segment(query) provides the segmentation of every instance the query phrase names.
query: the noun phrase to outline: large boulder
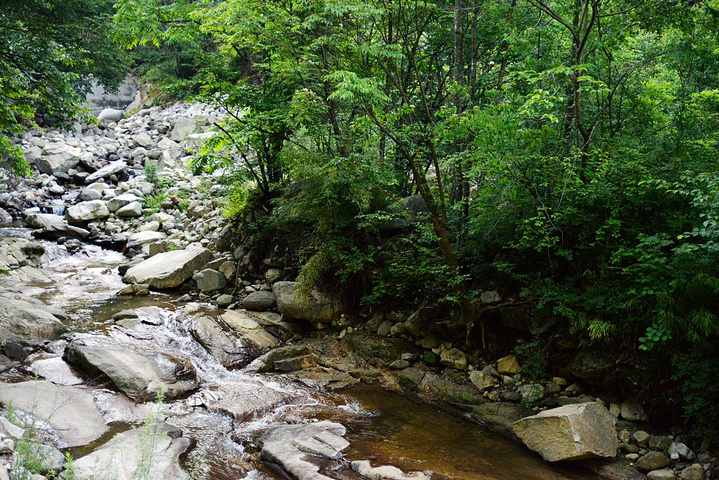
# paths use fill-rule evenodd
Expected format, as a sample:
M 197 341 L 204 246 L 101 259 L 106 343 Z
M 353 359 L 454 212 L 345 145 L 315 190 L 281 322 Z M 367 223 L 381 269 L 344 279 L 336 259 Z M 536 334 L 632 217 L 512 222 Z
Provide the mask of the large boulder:
M 6 292 L 0 292 L 0 338 L 6 341 L 16 338 L 24 343 L 37 344 L 47 340 L 57 339 L 67 328 L 62 324 L 61 319 L 67 318 L 63 312 L 53 307 L 48 306 L 36 299 Z
M 433 372 L 426 372 L 417 386 L 417 392 L 431 399 L 441 401 L 445 401 L 456 404 L 471 405 L 477 405 L 486 402 L 486 400 L 482 393 L 473 386 L 460 384 L 445 376 L 440 376 Z
M 44 238 L 50 238 L 52 239 L 62 237 L 84 238 L 90 234 L 87 230 L 74 226 L 70 226 L 65 218 L 52 214 L 30 214 L 25 219 L 25 223 L 32 228 L 42 229 L 37 236 Z
M 456 348 L 452 348 L 442 352 L 440 358 L 440 362 L 444 365 L 448 367 L 460 370 L 463 370 L 467 368 L 467 359 L 466 355 L 460 350 Z
M 643 472 L 645 472 L 662 469 L 671 463 L 669 457 L 662 452 L 654 451 L 649 451 L 638 459 L 636 463 L 637 469 Z
M 224 274 L 216 270 L 207 268 L 193 275 L 193 280 L 197 283 L 197 287 L 204 293 L 212 292 L 223 289 L 227 285 L 227 280 Z
M 139 478 L 146 478 L 156 480 L 189 480 L 189 475 L 180 468 L 180 457 L 190 446 L 190 439 L 177 436 L 178 430 L 166 424 L 157 424 L 150 422 L 140 428 L 129 430 L 119 434 L 96 450 L 91 453 L 72 462 L 73 478 L 80 480 L 97 479 L 99 475 L 110 471 L 114 480 L 133 480 Z
M 270 412 L 277 412 L 279 407 L 296 401 L 300 398 L 297 391 L 293 389 L 282 388 L 267 382 L 262 381 L 254 376 L 243 376 L 242 380 L 234 381 L 226 379 L 219 385 L 210 389 L 204 389 L 199 395 L 204 406 L 211 412 L 220 412 L 231 415 L 240 422 L 244 422 L 259 418 Z
M 182 156 L 183 150 L 181 146 L 176 142 L 166 137 L 162 137 L 157 146 L 161 151 L 162 164 L 172 166 L 176 165 L 176 161 Z
M 567 405 L 524 418 L 514 423 L 512 428 L 517 435 L 530 449 L 537 452 L 547 461 L 551 462 L 592 458 L 615 458 L 618 446 L 618 442 L 615 424 L 616 420 L 603 405 L 595 402 Z
M 125 193 L 117 196 L 107 201 L 107 207 L 111 212 L 115 212 L 126 206 L 135 202 L 142 202 L 142 199 L 131 193 Z
M 208 119 L 203 116 L 194 116 L 192 117 L 182 117 L 177 119 L 171 132 L 170 133 L 170 140 L 177 142 L 183 142 L 189 135 L 201 132 L 208 123 Z
M 161 392 L 168 398 L 174 398 L 196 389 L 195 370 L 189 359 L 175 357 L 168 353 L 150 349 L 135 351 L 132 346 L 123 344 L 105 336 L 92 335 L 74 339 L 66 348 L 64 356 L 65 360 L 79 368 L 92 377 L 103 376 L 109 378 L 116 387 L 130 398 L 149 400 L 153 399 Z
M 500 318 L 503 325 L 518 331 L 535 335 L 544 333 L 551 330 L 557 323 L 558 319 L 550 311 L 544 310 L 537 310 L 536 306 L 532 305 L 524 305 L 520 306 L 508 306 L 500 308 Z
M 234 331 L 240 335 L 244 343 L 253 347 L 258 350 L 264 351 L 277 346 L 281 341 L 269 333 L 255 320 L 246 313 L 241 311 L 227 310 L 221 317 L 228 326 Z
M 645 422 L 648 420 L 648 416 L 643 407 L 638 403 L 634 401 L 624 401 L 620 406 L 621 417 L 626 420 L 636 422 Z
M 482 391 L 490 389 L 495 386 L 496 382 L 495 378 L 490 374 L 484 371 L 475 370 L 469 373 L 469 377 L 470 381 L 479 389 Z
M 88 185 L 93 183 L 97 181 L 111 176 L 118 173 L 123 170 L 127 169 L 127 164 L 123 161 L 117 161 L 111 163 L 104 167 L 91 174 L 85 178 L 85 184 Z
M 242 301 L 243 307 L 249 310 L 264 311 L 272 309 L 276 304 L 276 300 L 274 295 L 272 292 L 264 291 L 256 291 L 246 296 Z
M 102 198 L 102 190 L 95 189 L 87 187 L 83 189 L 80 193 L 77 198 L 81 201 L 85 201 L 98 200 Z
M 192 277 L 193 273 L 203 267 L 212 257 L 211 251 L 204 249 L 190 248 L 192 249 L 178 250 L 158 254 L 130 268 L 123 277 L 123 281 L 127 283 L 133 283 L 148 284 L 151 288 L 160 289 L 167 289 L 177 287 Z M 144 233 L 157 233 L 155 232 L 140 232 Z
M 261 438 L 262 448 L 260 456 L 265 461 L 277 465 L 294 478 L 301 480 L 330 480 L 330 478 L 319 473 L 320 468 L 318 464 L 312 462 L 313 458 L 320 460 L 339 460 L 350 445 L 343 437 L 346 433 L 345 427 L 340 424 L 327 421 L 322 421 L 304 425 L 286 425 L 274 428 Z
M 585 351 L 579 353 L 567 366 L 567 370 L 576 377 L 591 383 L 599 383 L 606 375 L 614 370 L 616 366 L 615 362 L 610 357 L 603 353 L 598 351 Z
M 117 217 L 138 217 L 142 216 L 143 212 L 142 204 L 139 202 L 133 202 L 121 208 L 117 211 Z
M 101 200 L 93 200 L 91 201 L 82 202 L 68 208 L 65 212 L 65 217 L 68 223 L 74 225 L 81 225 L 96 220 L 108 217 L 111 214 L 105 202 Z
M 41 243 L 18 237 L 6 237 L 0 239 L 0 270 L 14 270 L 19 268 L 26 267 L 30 264 L 38 264 L 45 253 L 45 248 Z
M 515 355 L 508 355 L 498 360 L 497 371 L 502 374 L 509 375 L 514 375 L 519 371 L 520 367 L 518 359 Z
M 124 118 L 124 111 L 111 108 L 106 108 L 101 111 L 97 117 L 99 123 L 103 124 L 105 123 L 118 122 Z
M 64 142 L 50 142 L 42 149 L 42 154 L 35 162 L 41 173 L 52 174 L 56 172 L 66 173 L 71 169 L 76 168 L 81 161 L 86 162 L 91 160 L 93 156 L 92 153 L 74 146 L 68 144 Z
M 283 281 L 277 282 L 273 285 L 273 290 L 277 303 L 278 308 L 284 317 L 307 320 L 314 323 L 329 322 L 338 317 L 342 312 L 342 307 L 340 303 L 316 291 L 312 291 L 308 297 L 299 291 L 297 282 L 292 282 Z
M 318 358 L 308 346 L 304 345 L 290 345 L 271 350 L 260 358 L 261 362 L 258 366 L 258 371 L 263 372 L 274 371 L 291 372 L 316 366 L 318 362 Z
M 96 440 L 108 431 L 108 427 L 95 403 L 92 391 L 79 387 L 56 385 L 47 381 L 28 381 L 14 384 L 0 383 L 0 403 L 7 406 L 11 401 L 14 409 L 23 411 L 48 424 L 55 430 L 63 446 L 68 447 L 75 447 L 85 445 Z
M 140 147 L 147 148 L 151 146 L 153 142 L 149 134 L 142 132 L 141 133 L 131 136 L 131 139 L 134 144 Z
M 193 337 L 227 368 L 233 368 L 243 366 L 248 363 L 259 354 L 246 346 L 234 335 L 226 331 L 212 318 L 205 316 L 198 316 L 190 319 L 189 326 L 189 330 Z
M 376 222 L 375 226 L 382 231 L 402 230 L 408 227 L 413 223 L 421 221 L 427 217 L 429 210 L 425 201 L 421 195 L 412 195 L 402 199 L 387 208 L 387 212 L 390 216 L 390 218 Z
M 45 155 L 37 159 L 36 164 L 40 173 L 51 174 L 57 171 L 67 172 L 68 168 L 73 168 L 77 165 L 77 161 L 71 161 L 67 167 L 65 166 L 67 159 L 63 155 L 57 154 Z
M 9 225 L 13 223 L 13 218 L 7 211 L 2 208 L 0 208 L 0 226 L 2 226 Z

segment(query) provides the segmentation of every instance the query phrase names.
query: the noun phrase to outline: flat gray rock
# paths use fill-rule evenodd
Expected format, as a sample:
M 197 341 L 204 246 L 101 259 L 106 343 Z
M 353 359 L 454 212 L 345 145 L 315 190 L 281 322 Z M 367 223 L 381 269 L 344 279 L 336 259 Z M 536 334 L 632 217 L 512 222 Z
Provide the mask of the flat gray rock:
M 422 472 L 414 472 L 410 474 L 405 473 L 397 467 L 387 465 L 375 467 L 372 467 L 370 461 L 365 460 L 351 462 L 352 471 L 353 470 L 363 477 L 370 480 L 430 480 L 430 476 Z
M 201 401 L 208 410 L 215 412 L 221 412 L 231 415 L 239 421 L 249 421 L 276 409 L 277 407 L 290 403 L 297 398 L 297 394 L 286 389 L 274 388 L 258 380 L 249 377 L 241 382 L 227 382 L 215 389 L 206 389 L 201 392 Z
M 193 280 L 197 283 L 197 287 L 204 293 L 212 292 L 223 289 L 227 285 L 227 280 L 224 274 L 216 270 L 206 268 L 193 275 Z
M 168 435 L 168 429 L 161 423 L 149 423 L 139 428 L 130 430 L 117 435 L 111 440 L 93 452 L 73 462 L 73 470 L 77 479 L 89 480 L 98 478 L 105 478 L 101 474 L 111 472 L 113 480 L 134 480 L 140 478 L 145 478 L 155 480 L 189 480 L 189 475 L 180 468 L 179 458 L 190 446 L 190 440 L 183 437 L 173 438 Z
M 0 226 L 9 225 L 13 223 L 13 219 L 11 215 L 5 210 L 2 208 L 0 208 Z
M 7 292 L 0 292 L 0 333 L 8 332 L 21 338 L 24 342 L 38 343 L 44 340 L 52 340 L 57 338 L 67 329 L 61 322 L 59 317 L 66 318 L 62 312 L 33 298 Z
M 12 237 L 0 238 L 0 269 L 5 270 L 13 270 L 21 268 L 28 267 L 28 263 L 36 264 L 42 257 L 45 252 L 45 248 L 41 243 L 22 238 Z
M 339 460 L 350 445 L 343 437 L 346 432 L 345 427 L 340 424 L 328 421 L 320 421 L 320 422 L 302 425 L 285 425 L 272 429 L 261 438 L 262 447 L 261 458 L 265 461 L 278 465 L 291 476 L 300 480 L 330 480 L 330 478 L 319 473 L 319 466 L 311 461 L 313 456 L 327 460 Z
M 65 218 L 58 215 L 48 214 L 32 214 L 25 217 L 25 222 L 28 226 L 42 230 L 46 237 L 58 237 L 62 236 L 78 238 L 83 238 L 89 235 L 88 231 L 74 226 L 70 226 Z
M 193 273 L 204 266 L 213 257 L 208 249 L 186 249 L 160 253 L 130 268 L 123 277 L 123 282 L 146 284 L 155 289 L 167 289 L 177 287 L 192 277 Z M 144 233 L 158 233 L 156 232 L 140 232 Z
M 47 380 L 55 384 L 66 385 L 83 385 L 83 380 L 76 375 L 65 361 L 59 356 L 43 358 L 33 361 L 30 368 L 34 373 Z
M 230 328 L 241 336 L 246 344 L 248 343 L 256 349 L 263 351 L 273 348 L 280 344 L 280 340 L 275 337 L 265 330 L 263 326 L 246 313 L 242 311 L 228 310 L 221 317 Z
M 161 241 L 167 238 L 167 234 L 163 232 L 155 231 L 141 231 L 130 235 L 129 240 L 132 243 L 141 244 L 147 244 L 156 242 Z
M 139 202 L 133 202 L 121 208 L 117 212 L 118 217 L 138 217 L 142 216 L 143 212 L 142 204 Z
M 7 438 L 11 438 L 13 441 L 17 441 L 24 434 L 25 430 L 22 428 L 17 426 L 9 421 L 7 418 L 0 416 L 0 436 Z
M 276 304 L 275 296 L 272 292 L 264 291 L 258 291 L 248 294 L 242 301 L 242 306 L 248 310 L 261 311 L 271 310 Z
M 88 335 L 73 340 L 66 349 L 64 358 L 91 376 L 103 375 L 109 378 L 116 387 L 130 398 L 148 400 L 154 399 L 161 391 L 167 398 L 174 398 L 198 388 L 194 368 L 188 359 L 178 358 L 154 348 L 151 341 L 142 342 L 135 345 L 124 344 L 109 337 L 97 335 Z
M 93 200 L 79 203 L 68 208 L 65 212 L 65 218 L 69 224 L 74 225 L 83 224 L 92 221 L 108 217 L 111 214 L 105 202 L 101 200 Z
M 123 170 L 127 168 L 127 164 L 123 161 L 116 161 L 100 169 L 88 176 L 85 180 L 85 184 L 88 185 L 102 179 L 106 178 Z
M 107 207 L 111 212 L 115 212 L 128 205 L 135 202 L 142 202 L 141 198 L 133 194 L 127 193 L 117 196 L 107 201 Z
M 0 402 L 5 405 L 12 402 L 13 408 L 27 413 L 49 424 L 57 433 L 64 446 L 73 447 L 85 445 L 101 437 L 109 429 L 95 404 L 92 392 L 86 389 L 79 387 L 57 385 L 44 381 L 30 381 L 12 384 L 0 383 Z
M 234 333 L 223 329 L 216 320 L 206 316 L 199 316 L 188 319 L 190 334 L 201 344 L 217 359 L 227 368 L 235 368 L 243 366 L 260 354 L 246 347 Z

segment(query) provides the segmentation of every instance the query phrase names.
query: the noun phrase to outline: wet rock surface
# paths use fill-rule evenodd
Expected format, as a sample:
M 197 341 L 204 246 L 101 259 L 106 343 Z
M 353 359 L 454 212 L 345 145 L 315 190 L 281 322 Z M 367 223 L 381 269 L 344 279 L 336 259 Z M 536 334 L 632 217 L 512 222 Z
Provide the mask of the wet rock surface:
M 224 330 L 217 320 L 206 316 L 198 316 L 189 320 L 189 330 L 195 339 L 202 345 L 227 368 L 233 368 L 244 366 L 257 356 L 253 350 L 245 346 L 240 340 L 229 332 Z
M 89 335 L 72 340 L 66 349 L 64 357 L 68 362 L 78 367 L 91 378 L 96 379 L 101 376 L 109 378 L 113 385 L 129 397 L 135 399 L 154 399 L 159 393 L 170 399 L 189 393 L 197 387 L 194 368 L 189 358 L 178 358 L 159 350 L 150 342 L 122 342 L 105 336 Z
M 181 467 L 179 457 L 191 447 L 189 439 L 177 436 L 178 432 L 168 425 L 156 421 L 143 429 L 131 430 L 120 434 L 93 452 L 73 462 L 73 468 L 77 479 L 91 480 L 109 472 L 118 480 L 132 480 L 138 478 L 148 478 L 160 480 L 189 480 L 190 476 Z
M 382 466 L 372 467 L 371 462 L 367 460 L 353 461 L 351 466 L 354 471 L 364 478 L 371 480 L 429 480 L 431 476 L 421 472 L 415 472 L 410 474 L 406 474 L 396 467 L 392 466 Z
M 65 325 L 61 322 L 60 318 L 66 318 L 64 313 L 58 309 L 48 306 L 34 298 L 0 290 L 0 332 L 6 341 L 15 341 L 30 344 L 36 344 L 46 340 L 51 340 L 60 336 L 66 329 Z
M 261 440 L 262 445 L 261 456 L 265 461 L 275 464 L 298 480 L 329 480 L 332 478 L 319 473 L 320 467 L 311 461 L 312 457 L 330 460 L 339 460 L 350 445 L 343 437 L 346 433 L 345 427 L 338 423 L 322 421 L 314 424 L 281 426 L 273 429 L 263 436 Z
M 12 402 L 13 407 L 48 424 L 58 436 L 63 447 L 71 447 L 84 445 L 98 439 L 109 429 L 95 404 L 92 392 L 86 388 L 56 385 L 46 381 L 29 381 L 14 384 L 0 383 L 0 403 L 6 406 Z

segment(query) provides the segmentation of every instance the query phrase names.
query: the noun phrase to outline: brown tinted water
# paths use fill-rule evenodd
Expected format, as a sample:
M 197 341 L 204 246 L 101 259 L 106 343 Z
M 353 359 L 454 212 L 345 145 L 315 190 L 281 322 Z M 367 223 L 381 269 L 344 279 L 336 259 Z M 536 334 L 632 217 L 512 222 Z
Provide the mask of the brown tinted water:
M 486 429 L 447 410 L 405 396 L 368 387 L 359 387 L 345 393 L 356 400 L 373 415 L 349 423 L 347 439 L 352 443 L 348 456 L 351 460 L 370 459 L 373 465 L 394 465 L 405 471 L 434 471 L 433 479 L 472 480 L 547 480 L 592 479 L 598 478 L 595 474 L 573 465 L 554 466 L 547 463 L 518 443 Z

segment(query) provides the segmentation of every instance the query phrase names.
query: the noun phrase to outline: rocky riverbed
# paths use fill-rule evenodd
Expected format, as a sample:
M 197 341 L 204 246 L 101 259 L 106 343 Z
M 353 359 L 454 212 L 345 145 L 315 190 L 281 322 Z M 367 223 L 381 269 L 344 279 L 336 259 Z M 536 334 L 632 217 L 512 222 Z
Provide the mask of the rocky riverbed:
M 277 251 L 260 260 L 248 245 L 233 243 L 232 232 L 222 214 L 222 187 L 214 176 L 193 176 L 185 166 L 191 150 L 212 134 L 207 129 L 221 114 L 202 105 L 178 105 L 145 109 L 124 120 L 120 111 L 103 111 L 99 125 L 77 125 L 72 132 L 31 132 L 20 143 L 38 175 L 24 181 L 7 177 L 0 182 L 0 273 L 0 401 L 4 409 L 0 424 L 0 478 L 49 478 L 62 471 L 65 478 L 166 479 L 196 478 L 399 479 L 479 479 L 646 478 L 631 465 L 653 478 L 713 479 L 716 458 L 689 450 L 680 437 L 645 433 L 642 406 L 629 401 L 614 403 L 583 395 L 581 385 L 560 377 L 530 382 L 513 355 L 485 364 L 422 327 L 426 314 L 382 314 L 364 320 L 344 314 L 340 302 L 318 291 L 302 296 Z M 606 459 L 555 468 L 514 440 L 517 436 L 548 461 L 593 458 Z M 401 392 L 450 407 L 441 411 L 389 392 Z M 500 303 L 498 296 L 486 295 L 486 304 Z M 369 392 L 363 384 L 383 387 Z

